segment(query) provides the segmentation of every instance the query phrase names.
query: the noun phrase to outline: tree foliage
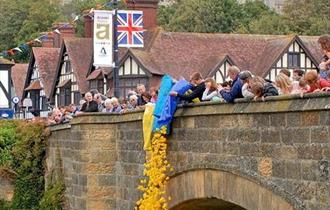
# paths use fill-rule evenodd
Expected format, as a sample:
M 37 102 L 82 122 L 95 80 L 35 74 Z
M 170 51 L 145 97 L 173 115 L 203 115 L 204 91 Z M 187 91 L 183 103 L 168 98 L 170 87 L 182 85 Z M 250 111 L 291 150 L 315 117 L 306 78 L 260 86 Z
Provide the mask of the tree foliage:
M 1 143 L 0 156 L 0 167 L 4 167 L 14 172 L 16 176 L 13 181 L 14 185 L 14 194 L 12 202 L 8 203 L 0 202 L 0 209 L 39 209 L 39 203 L 43 196 L 45 190 L 44 183 L 45 160 L 46 142 L 45 140 L 48 135 L 45 124 L 41 122 L 37 122 L 9 121 L 0 121 L 0 139 Z
M 66 19 L 61 15 L 60 10 L 60 5 L 58 1 L 40 0 L 0 0 L 1 9 L 0 16 L 1 21 L 0 34 L 0 50 L 6 50 L 12 47 L 15 47 L 19 44 L 24 43 L 39 36 L 41 32 L 44 32 L 50 30 L 53 22 L 64 20 Z
M 203 32 L 247 33 L 270 34 L 288 34 L 319 35 L 330 32 L 330 0 L 289 0 L 285 1 L 283 12 L 279 14 L 269 8 L 260 0 L 249 0 L 240 5 L 236 0 L 224 0 L 220 1 L 208 0 L 182 0 L 170 6 L 164 6 L 159 9 L 158 20 L 159 25 L 167 30 L 172 31 Z

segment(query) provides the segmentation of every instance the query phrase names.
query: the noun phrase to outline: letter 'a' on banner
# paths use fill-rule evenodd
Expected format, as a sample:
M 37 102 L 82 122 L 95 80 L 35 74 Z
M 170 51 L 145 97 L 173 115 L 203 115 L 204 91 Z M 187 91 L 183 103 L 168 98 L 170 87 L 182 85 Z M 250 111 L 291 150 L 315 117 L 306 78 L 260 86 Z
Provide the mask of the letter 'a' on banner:
M 94 66 L 107 67 L 112 67 L 113 61 L 113 13 L 112 11 L 100 10 L 94 10 L 94 38 L 93 42 L 94 46 Z

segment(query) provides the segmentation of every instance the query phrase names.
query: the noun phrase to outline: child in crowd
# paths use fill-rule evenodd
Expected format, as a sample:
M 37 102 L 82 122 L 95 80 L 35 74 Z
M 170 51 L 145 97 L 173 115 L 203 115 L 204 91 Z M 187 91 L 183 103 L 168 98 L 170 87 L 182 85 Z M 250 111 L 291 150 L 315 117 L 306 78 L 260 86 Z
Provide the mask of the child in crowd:
M 221 96 L 217 90 L 218 86 L 216 82 L 213 78 L 207 78 L 205 81 L 205 91 L 203 92 L 202 99 L 204 101 L 219 101 L 221 100 Z
M 316 70 L 312 70 L 312 71 L 307 72 L 304 78 L 305 78 L 305 80 L 309 86 L 310 87 L 308 91 L 306 92 L 315 92 L 326 91 L 330 90 L 330 82 L 320 77 L 319 76 Z
M 300 80 L 304 75 L 304 71 L 300 69 L 296 69 L 294 70 L 293 71 L 293 76 L 292 77 L 293 81 L 295 81 L 299 82 Z
M 152 102 L 151 101 L 152 96 L 148 93 L 146 92 L 141 95 L 141 96 L 146 103 Z
M 278 74 L 275 80 L 276 86 L 278 87 L 280 96 L 281 95 L 284 94 L 291 94 L 293 90 L 293 87 L 292 82 L 289 77 L 285 74 L 283 73 L 279 73 L 281 74 Z
M 151 99 L 150 102 L 152 103 L 156 103 L 156 102 L 158 98 L 158 89 L 154 87 L 151 87 L 150 90 Z
M 251 87 L 251 92 L 255 95 L 254 100 L 260 99 L 263 100 L 265 100 L 263 99 L 269 96 L 276 96 L 278 95 L 278 91 L 271 83 L 267 82 L 264 81 L 260 79 L 255 79 L 257 80 L 253 80 L 250 85 Z
M 304 78 L 302 78 L 298 81 L 294 81 L 293 84 L 293 89 L 292 94 L 302 94 L 308 92 L 309 88 L 309 87 Z

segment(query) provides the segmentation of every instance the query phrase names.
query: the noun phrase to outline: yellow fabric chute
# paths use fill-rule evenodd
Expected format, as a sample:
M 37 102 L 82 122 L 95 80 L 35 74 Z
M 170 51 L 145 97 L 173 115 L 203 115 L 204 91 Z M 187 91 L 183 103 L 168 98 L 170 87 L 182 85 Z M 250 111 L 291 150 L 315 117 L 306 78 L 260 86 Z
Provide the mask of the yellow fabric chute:
M 144 146 L 144 151 L 151 150 L 151 139 L 153 124 L 154 118 L 153 114 L 155 106 L 154 104 L 149 103 L 145 105 L 145 110 L 143 118 L 143 128 Z

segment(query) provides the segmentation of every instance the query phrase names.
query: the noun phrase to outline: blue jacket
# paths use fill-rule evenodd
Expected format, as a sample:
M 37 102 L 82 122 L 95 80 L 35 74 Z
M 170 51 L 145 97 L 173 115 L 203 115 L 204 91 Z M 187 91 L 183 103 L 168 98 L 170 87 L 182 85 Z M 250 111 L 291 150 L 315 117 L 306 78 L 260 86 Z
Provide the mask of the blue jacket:
M 242 91 L 243 82 L 240 80 L 238 76 L 234 79 L 233 84 L 230 91 L 221 90 L 220 93 L 226 102 L 231 103 L 237 98 L 243 98 Z

